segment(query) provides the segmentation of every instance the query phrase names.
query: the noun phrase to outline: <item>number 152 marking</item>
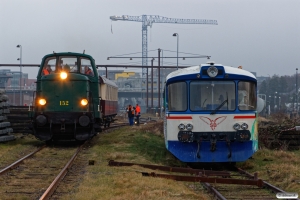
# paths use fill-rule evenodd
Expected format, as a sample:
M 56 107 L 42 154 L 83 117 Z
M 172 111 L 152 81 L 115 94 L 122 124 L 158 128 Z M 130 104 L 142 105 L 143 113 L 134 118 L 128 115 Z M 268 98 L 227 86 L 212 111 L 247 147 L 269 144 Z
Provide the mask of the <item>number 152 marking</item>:
M 68 106 L 69 105 L 69 101 L 60 101 L 60 106 Z

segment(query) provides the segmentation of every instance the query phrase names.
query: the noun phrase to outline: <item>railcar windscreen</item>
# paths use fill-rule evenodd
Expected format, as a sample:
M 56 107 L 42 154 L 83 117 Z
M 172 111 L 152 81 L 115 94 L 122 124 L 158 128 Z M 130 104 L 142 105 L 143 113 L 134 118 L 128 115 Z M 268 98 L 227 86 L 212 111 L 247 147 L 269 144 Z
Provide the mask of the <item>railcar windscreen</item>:
M 168 85 L 168 110 L 171 111 L 186 111 L 187 109 L 187 84 L 184 82 L 177 82 Z
M 224 105 L 218 110 L 235 110 L 236 106 L 235 105 L 235 82 L 233 81 L 192 81 L 190 84 L 190 110 L 192 111 L 213 110 L 220 106 L 222 104 Z
M 255 83 L 251 82 L 241 81 L 238 84 L 238 106 L 239 110 L 256 110 L 257 105 L 256 94 L 256 90 Z

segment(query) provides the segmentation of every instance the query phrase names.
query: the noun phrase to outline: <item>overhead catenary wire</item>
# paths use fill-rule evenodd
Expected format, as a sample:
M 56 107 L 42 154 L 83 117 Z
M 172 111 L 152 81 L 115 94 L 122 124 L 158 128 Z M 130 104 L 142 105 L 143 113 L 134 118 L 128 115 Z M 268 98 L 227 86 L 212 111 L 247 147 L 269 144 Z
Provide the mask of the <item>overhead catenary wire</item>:
M 110 57 L 122 56 L 136 54 L 141 53 L 143 52 L 135 52 L 133 53 L 124 54 L 111 56 Z M 149 50 L 148 52 L 157 51 L 157 49 L 153 50 Z

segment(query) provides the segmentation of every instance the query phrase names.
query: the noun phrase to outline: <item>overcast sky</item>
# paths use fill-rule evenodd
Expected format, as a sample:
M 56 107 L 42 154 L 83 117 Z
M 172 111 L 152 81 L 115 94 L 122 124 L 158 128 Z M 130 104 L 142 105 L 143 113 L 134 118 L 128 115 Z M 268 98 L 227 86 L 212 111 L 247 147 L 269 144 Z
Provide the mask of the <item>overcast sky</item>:
M 160 48 L 164 50 L 164 56 L 176 56 L 177 44 L 177 38 L 172 36 L 174 32 L 179 34 L 179 56 L 186 56 L 186 53 L 209 55 L 214 62 L 235 67 L 242 65 L 244 69 L 257 73 L 258 76 L 287 75 L 295 74 L 296 68 L 300 66 L 300 0 L 294 0 L 161 0 L 29 0 L 0 0 L 0 64 L 18 64 L 17 59 L 20 55 L 20 51 L 15 45 L 22 44 L 22 64 L 40 64 L 42 56 L 54 52 L 80 52 L 84 50 L 96 59 L 96 64 L 136 64 L 141 65 L 141 59 L 113 59 L 107 60 L 108 56 L 128 54 L 142 51 L 142 22 L 112 21 L 108 18 L 113 15 L 128 15 L 132 16 L 151 15 L 157 15 L 171 18 L 192 19 L 211 19 L 219 21 L 217 25 L 153 23 L 152 29 L 148 26 L 148 56 L 157 56 L 157 51 L 151 51 Z M 208 61 L 203 59 L 179 59 L 179 65 L 198 65 Z M 35 78 L 36 74 L 32 72 L 27 67 L 22 70 L 28 73 L 30 78 Z M 163 60 L 167 64 L 176 65 L 176 58 Z M 140 54 L 133 54 L 133 56 L 142 56 Z M 18 71 L 19 67 L 13 69 Z

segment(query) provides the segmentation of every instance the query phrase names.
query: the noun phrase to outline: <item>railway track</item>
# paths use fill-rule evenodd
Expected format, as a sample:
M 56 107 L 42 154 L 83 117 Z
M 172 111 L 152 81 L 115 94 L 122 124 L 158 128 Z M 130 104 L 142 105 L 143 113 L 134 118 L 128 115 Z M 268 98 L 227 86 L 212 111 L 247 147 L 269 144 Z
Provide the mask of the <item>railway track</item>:
M 0 193 L 1 199 L 12 199 L 16 198 L 25 199 L 48 199 L 55 191 L 57 187 L 70 169 L 71 169 L 72 164 L 81 150 L 84 144 L 78 147 L 78 145 L 65 147 L 59 146 L 44 146 L 29 154 L 8 166 L 0 170 Z M 63 188 L 60 193 L 55 194 L 59 196 L 63 192 Z M 68 182 L 66 179 L 64 183 Z
M 283 190 L 278 188 L 267 182 L 262 180 L 262 186 L 260 187 L 256 187 L 249 185 L 217 184 L 202 183 L 207 190 L 211 193 L 215 199 L 223 200 L 226 199 L 237 199 L 250 200 L 254 199 L 263 200 L 269 200 L 278 199 L 276 196 L 277 193 L 287 193 Z M 235 172 L 231 172 L 231 177 L 238 177 L 244 180 L 257 180 L 257 175 L 252 175 L 249 173 L 241 169 L 237 169 L 237 171 Z
M 89 161 L 86 155 L 86 151 L 91 141 L 90 139 L 80 146 L 72 141 L 57 142 L 40 147 L 18 160 L 6 166 L 2 165 L 2 169 L 0 169 L 0 199 L 12 199 L 16 198 L 23 199 L 59 199 L 65 195 L 70 193 L 70 191 L 74 191 L 74 187 L 76 187 L 83 177 L 79 175 L 84 174 L 84 170 L 87 165 L 93 165 L 94 161 Z M 118 122 L 104 129 L 106 132 L 123 126 L 127 126 L 129 123 Z M 67 158 L 71 158 L 69 162 Z
M 172 179 L 177 181 L 196 182 L 200 183 L 212 194 L 212 198 L 222 200 L 228 199 L 251 200 L 256 199 L 260 200 L 278 199 L 276 196 L 277 193 L 286 194 L 297 194 L 295 193 L 288 193 L 281 189 L 276 187 L 269 183 L 258 178 L 257 174 L 252 175 L 244 170 L 237 168 L 233 171 L 220 171 L 206 170 L 186 168 L 182 168 L 143 164 L 134 163 L 118 162 L 112 160 L 107 163 L 111 166 L 130 166 L 137 165 L 146 168 L 157 170 L 167 171 L 169 173 L 164 173 L 150 172 L 152 173 L 145 172 L 141 172 L 142 176 L 147 176 L 163 178 Z M 191 175 L 182 175 L 182 173 L 188 173 Z M 298 199 L 296 198 L 290 198 L 293 199 Z

